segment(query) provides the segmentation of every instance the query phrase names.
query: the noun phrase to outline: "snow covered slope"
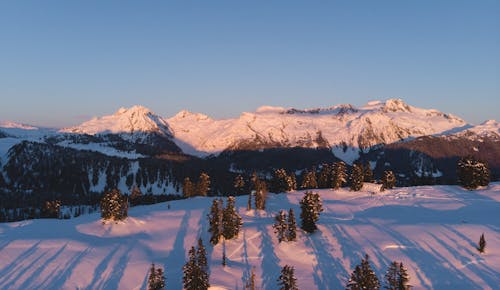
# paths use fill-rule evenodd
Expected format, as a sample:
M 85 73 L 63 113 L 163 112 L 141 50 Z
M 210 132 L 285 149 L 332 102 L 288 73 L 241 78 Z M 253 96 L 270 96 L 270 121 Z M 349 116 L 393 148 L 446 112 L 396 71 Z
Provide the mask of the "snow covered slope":
M 239 118 L 222 120 L 214 120 L 205 115 L 192 113 L 184 111 L 167 120 L 176 140 L 177 145 L 187 153 L 201 155 L 219 153 L 227 149 L 245 149 L 252 145 L 256 148 L 269 147 L 289 147 L 296 146 L 312 148 L 323 147 L 331 147 L 337 155 L 356 155 L 359 149 L 366 149 L 376 145 L 392 143 L 406 138 L 437 134 L 465 126 L 466 122 L 460 118 L 434 110 L 428 110 L 409 106 L 399 99 L 390 99 L 384 102 L 378 101 L 371 102 L 360 108 L 356 108 L 351 105 L 340 105 L 328 108 L 302 110 L 277 107 L 262 107 L 253 113 L 243 113 Z M 353 154 L 346 149 L 351 149 Z
M 276 280 L 283 265 L 293 265 L 300 289 L 343 289 L 351 272 L 365 253 L 370 254 L 371 264 L 380 280 L 392 260 L 402 261 L 409 271 L 412 289 L 497 289 L 500 284 L 500 221 L 497 217 L 500 210 L 500 184 L 496 183 L 485 189 L 470 192 L 454 186 L 398 188 L 380 193 L 375 185 L 366 184 L 362 192 L 320 190 L 325 210 L 321 215 L 318 224 L 319 230 L 311 235 L 299 232 L 297 241 L 278 243 L 273 231 L 274 216 L 282 209 L 294 208 L 297 218 L 300 214 L 299 201 L 303 195 L 302 191 L 268 196 L 267 211 L 246 211 L 246 196 L 237 198 L 238 209 L 243 218 L 244 224 L 238 238 L 226 243 L 227 267 L 221 267 L 222 245 L 208 246 L 207 214 L 212 198 L 197 198 L 170 202 L 170 210 L 165 203 L 131 208 L 126 222 L 102 224 L 97 213 L 69 220 L 35 220 L 0 224 L 0 289 L 146 289 L 148 271 L 151 261 L 164 268 L 166 273 L 167 289 L 181 289 L 182 267 L 186 260 L 188 250 L 202 236 L 207 248 L 211 285 L 216 289 L 243 289 L 244 279 L 255 266 L 257 289 L 277 289 Z M 482 232 L 487 240 L 486 252 L 480 255 L 475 248 Z
M 130 108 L 121 108 L 113 115 L 94 118 L 75 127 L 62 129 L 60 132 L 67 133 L 90 134 L 88 135 L 103 134 L 118 134 L 133 140 L 142 139 L 144 134 L 153 133 L 157 133 L 164 136 L 170 137 L 171 135 L 168 125 L 162 118 L 143 106 L 134 106 Z
M 494 120 L 488 120 L 483 123 L 479 125 L 468 128 L 453 135 L 459 137 L 466 137 L 470 139 L 474 139 L 489 138 L 495 140 L 500 140 L 500 123 Z

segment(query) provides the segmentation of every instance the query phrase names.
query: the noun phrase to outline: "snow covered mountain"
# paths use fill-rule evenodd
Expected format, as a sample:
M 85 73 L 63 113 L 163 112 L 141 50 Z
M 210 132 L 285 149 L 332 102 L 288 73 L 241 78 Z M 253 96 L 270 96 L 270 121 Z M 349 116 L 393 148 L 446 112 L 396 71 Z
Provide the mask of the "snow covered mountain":
M 351 105 L 340 105 L 327 108 L 301 110 L 276 107 L 262 107 L 253 113 L 243 113 L 239 118 L 220 120 L 215 120 L 205 115 L 182 111 L 167 121 L 174 135 L 176 144 L 187 153 L 199 155 L 216 154 L 225 150 L 244 149 L 257 149 L 275 147 L 305 147 L 309 148 L 328 147 L 333 149 L 335 155 L 350 163 L 357 158 L 359 149 L 366 150 L 374 146 L 392 143 L 412 137 L 437 134 L 464 127 L 468 124 L 463 120 L 455 116 L 437 111 L 418 108 L 408 105 L 399 99 L 391 99 L 384 101 L 373 101 L 360 108 L 356 108 Z
M 145 107 L 136 105 L 130 108 L 120 108 L 117 112 L 110 116 L 96 117 L 77 126 L 60 130 L 63 133 L 71 133 L 95 135 L 113 134 L 117 134 L 130 140 L 139 141 L 143 141 L 144 136 L 148 134 L 155 133 L 167 137 L 172 137 L 169 127 L 165 120 Z

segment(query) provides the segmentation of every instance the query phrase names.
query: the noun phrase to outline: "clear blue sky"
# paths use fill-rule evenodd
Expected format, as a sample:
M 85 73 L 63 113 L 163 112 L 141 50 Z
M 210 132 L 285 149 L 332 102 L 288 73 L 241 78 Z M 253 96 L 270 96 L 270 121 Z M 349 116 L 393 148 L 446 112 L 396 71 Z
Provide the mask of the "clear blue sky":
M 65 1 L 0 1 L 0 120 L 11 120 L 39 125 L 63 127 L 77 124 L 91 117 L 112 113 L 122 106 L 141 104 L 164 116 L 171 116 L 181 109 L 205 113 L 216 118 L 234 117 L 243 111 L 253 111 L 261 104 L 305 108 L 347 103 L 362 105 L 370 100 L 400 97 L 411 105 L 436 109 L 455 114 L 475 124 L 488 119 L 500 119 L 500 2 L 495 0 L 447 1 L 142 1 Z

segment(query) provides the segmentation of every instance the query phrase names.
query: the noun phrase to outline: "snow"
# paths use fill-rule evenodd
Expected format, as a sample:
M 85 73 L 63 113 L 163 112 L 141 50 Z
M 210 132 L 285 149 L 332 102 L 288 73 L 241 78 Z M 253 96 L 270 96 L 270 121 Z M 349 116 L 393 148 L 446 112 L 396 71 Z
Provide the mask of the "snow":
M 142 106 L 137 105 L 130 108 L 121 108 L 114 114 L 109 116 L 97 117 L 85 122 L 78 126 L 70 128 L 61 129 L 60 132 L 65 133 L 73 133 L 94 135 L 97 134 L 130 134 L 134 135 L 149 132 L 156 132 L 170 137 L 170 132 L 165 120 L 160 117 L 148 109 Z
M 372 266 L 381 280 L 391 260 L 401 261 L 408 269 L 413 289 L 497 289 L 500 284 L 500 221 L 497 217 L 500 210 L 500 183 L 492 183 L 489 187 L 474 191 L 468 191 L 456 186 L 429 186 L 393 189 L 379 192 L 379 185 L 366 184 L 360 193 L 347 190 L 318 190 L 322 198 L 324 210 L 318 222 L 319 230 L 310 236 L 298 230 L 298 241 L 278 243 L 272 228 L 274 217 L 281 209 L 293 208 L 298 218 L 300 213 L 299 202 L 303 195 L 302 191 L 280 194 L 269 194 L 266 211 L 246 211 L 247 196 L 237 197 L 237 207 L 244 223 L 238 239 L 226 241 L 227 267 L 221 265 L 222 245 L 212 246 L 208 244 L 208 222 L 206 218 L 212 199 L 200 197 L 170 202 L 170 210 L 165 203 L 131 208 L 128 219 L 122 222 L 102 223 L 98 214 L 85 215 L 69 220 L 35 220 L 0 224 L 0 289 L 145 289 L 150 262 L 165 268 L 167 289 L 181 289 L 182 267 L 186 260 L 188 249 L 202 236 L 207 248 L 212 289 L 243 289 L 244 278 L 254 266 L 257 288 L 262 289 L 276 289 L 276 281 L 281 267 L 287 264 L 294 266 L 300 289 L 340 289 L 344 287 L 349 275 L 365 253 L 369 254 Z M 482 232 L 487 240 L 486 252 L 480 255 L 475 248 Z
M 110 156 L 131 159 L 143 158 L 145 156 L 134 151 L 129 151 L 131 152 L 119 150 L 110 146 L 106 146 L 106 144 L 100 143 L 90 143 L 84 144 L 78 143 L 74 143 L 69 140 L 65 140 L 57 143 L 58 146 L 72 148 L 78 150 L 82 150 L 98 152 Z
M 252 141 L 257 138 L 272 144 L 279 144 L 283 146 L 298 146 L 315 148 L 322 145 L 316 142 L 319 131 L 329 146 L 344 145 L 351 147 L 355 151 L 380 144 L 392 143 L 407 138 L 446 132 L 452 129 L 465 126 L 466 122 L 452 115 L 442 113 L 435 110 L 422 109 L 410 106 L 398 99 L 391 99 L 386 101 L 371 102 L 360 108 L 356 108 L 351 105 L 340 105 L 328 108 L 322 108 L 302 110 L 265 106 L 252 113 L 245 112 L 237 118 L 220 120 L 216 120 L 208 117 L 200 118 L 200 114 L 184 111 L 166 120 L 174 135 L 176 144 L 187 153 L 202 156 L 210 154 L 217 154 L 243 141 Z M 345 158 L 347 163 L 355 152 L 339 158 Z

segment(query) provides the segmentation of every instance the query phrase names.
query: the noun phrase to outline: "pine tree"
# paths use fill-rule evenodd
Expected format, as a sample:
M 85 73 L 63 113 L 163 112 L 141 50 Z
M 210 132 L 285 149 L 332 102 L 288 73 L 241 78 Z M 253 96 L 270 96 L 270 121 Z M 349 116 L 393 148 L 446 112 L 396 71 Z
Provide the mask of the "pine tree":
M 150 269 L 150 274 L 148 278 L 148 290 L 158 290 L 165 289 L 166 283 L 165 284 L 165 279 L 163 271 L 163 269 L 159 267 L 155 268 L 154 262 Z
M 289 188 L 291 184 L 291 180 L 290 178 L 284 169 L 277 169 L 276 171 L 275 169 L 271 182 L 271 191 L 277 193 L 279 193 L 289 191 Z
M 222 234 L 225 239 L 231 239 L 238 236 L 238 234 L 242 225 L 242 220 L 241 216 L 237 212 L 235 206 L 235 198 L 231 196 L 227 197 L 226 207 L 223 211 L 222 223 L 223 227 Z
M 480 253 L 484 253 L 486 245 L 485 237 L 484 236 L 484 232 L 480 237 L 480 238 L 477 249 Z
M 479 186 L 488 186 L 490 179 L 490 172 L 487 164 L 478 160 L 471 156 L 466 157 L 462 158 L 457 162 L 457 170 L 458 182 L 465 188 L 470 190 L 475 189 Z
M 396 179 L 394 174 L 391 170 L 387 170 L 385 171 L 384 172 L 381 180 L 382 184 L 382 187 L 381 185 L 380 191 L 384 191 L 386 189 L 390 189 L 394 188 L 396 181 Z
M 250 276 L 246 282 L 245 287 L 245 289 L 250 290 L 254 290 L 256 289 L 255 278 L 254 267 L 252 267 L 251 271 Z
M 310 191 L 306 191 L 304 197 L 300 202 L 301 210 L 300 218 L 301 216 L 301 228 L 305 231 L 309 233 L 313 233 L 317 228 L 316 223 L 319 219 L 320 212 L 323 212 L 322 203 L 320 197 L 318 193 L 314 193 Z
M 258 210 L 265 210 L 266 205 L 267 191 L 267 187 L 265 181 L 258 179 L 255 182 L 255 208 Z
M 288 216 L 288 236 L 287 240 L 290 241 L 295 241 L 297 237 L 297 229 L 295 215 L 293 209 L 290 208 Z
M 364 182 L 367 182 L 372 183 L 374 179 L 373 178 L 373 172 L 371 168 L 370 163 L 366 163 L 364 167 Z
M 227 265 L 227 261 L 226 252 L 225 240 L 223 240 L 222 251 L 222 266 L 226 266 Z
M 318 186 L 315 170 L 311 170 L 313 171 L 304 171 L 302 181 L 301 188 L 306 189 L 310 189 L 317 188 Z
M 243 195 L 245 192 L 245 183 L 244 178 L 240 175 L 239 175 L 235 177 L 233 184 L 235 190 L 235 194 L 238 195 Z
M 207 196 L 208 193 L 210 189 L 210 178 L 208 174 L 204 172 L 203 171 L 200 175 L 199 180 L 197 184 L 197 189 L 198 195 L 203 196 Z
M 208 231 L 211 232 L 210 243 L 214 245 L 218 244 L 222 236 L 223 228 L 223 210 L 222 205 L 223 201 L 220 199 L 214 199 L 211 207 L 209 215 L 208 213 L 209 227 Z
M 140 204 L 140 200 L 142 196 L 142 193 L 140 189 L 136 186 L 134 186 L 131 191 L 130 198 L 130 202 L 131 206 L 134 206 Z
M 194 185 L 191 181 L 189 177 L 185 177 L 183 183 L 183 196 L 187 198 L 194 196 Z
M 288 240 L 287 233 L 288 233 L 287 216 L 285 211 L 281 210 L 277 216 L 275 218 L 275 222 L 273 226 L 275 232 L 277 236 L 279 242 L 286 241 Z
M 318 188 L 328 188 L 331 186 L 332 180 L 332 166 L 331 166 L 328 164 L 322 164 L 320 172 L 318 178 Z
M 342 187 L 346 182 L 347 180 L 346 165 L 343 161 L 339 161 L 334 163 L 332 170 L 331 187 L 334 189 L 338 189 Z
M 376 275 L 370 266 L 368 254 L 367 256 L 366 254 L 364 259 L 362 259 L 361 264 L 356 266 L 347 284 L 346 288 L 352 290 L 361 290 L 365 289 L 376 290 L 380 289 L 380 283 Z
M 118 189 L 114 189 L 110 191 L 105 193 L 101 199 L 100 204 L 101 213 L 101 217 L 105 220 L 115 220 L 113 221 L 123 220 L 127 217 L 128 213 L 128 204 L 127 197 L 121 194 Z
M 201 239 L 198 242 L 198 249 L 192 246 L 188 253 L 188 259 L 187 263 L 183 267 L 183 281 L 184 289 L 189 290 L 206 290 L 210 286 L 209 281 L 209 277 L 208 266 L 206 256 L 206 252 Z
M 352 168 L 352 171 L 350 177 L 350 189 L 353 191 L 358 191 L 362 189 L 363 185 L 364 176 L 363 167 L 359 164 L 355 163 Z
M 297 280 L 294 275 L 294 267 L 287 265 L 285 265 L 282 269 L 279 277 L 277 281 L 278 281 L 278 285 L 280 290 L 298 290 L 297 281 Z
M 398 263 L 394 260 L 390 265 L 386 273 L 385 278 L 385 289 L 396 290 L 406 290 L 410 289 L 410 285 L 408 285 L 409 281 L 409 276 L 406 269 L 402 263 Z

